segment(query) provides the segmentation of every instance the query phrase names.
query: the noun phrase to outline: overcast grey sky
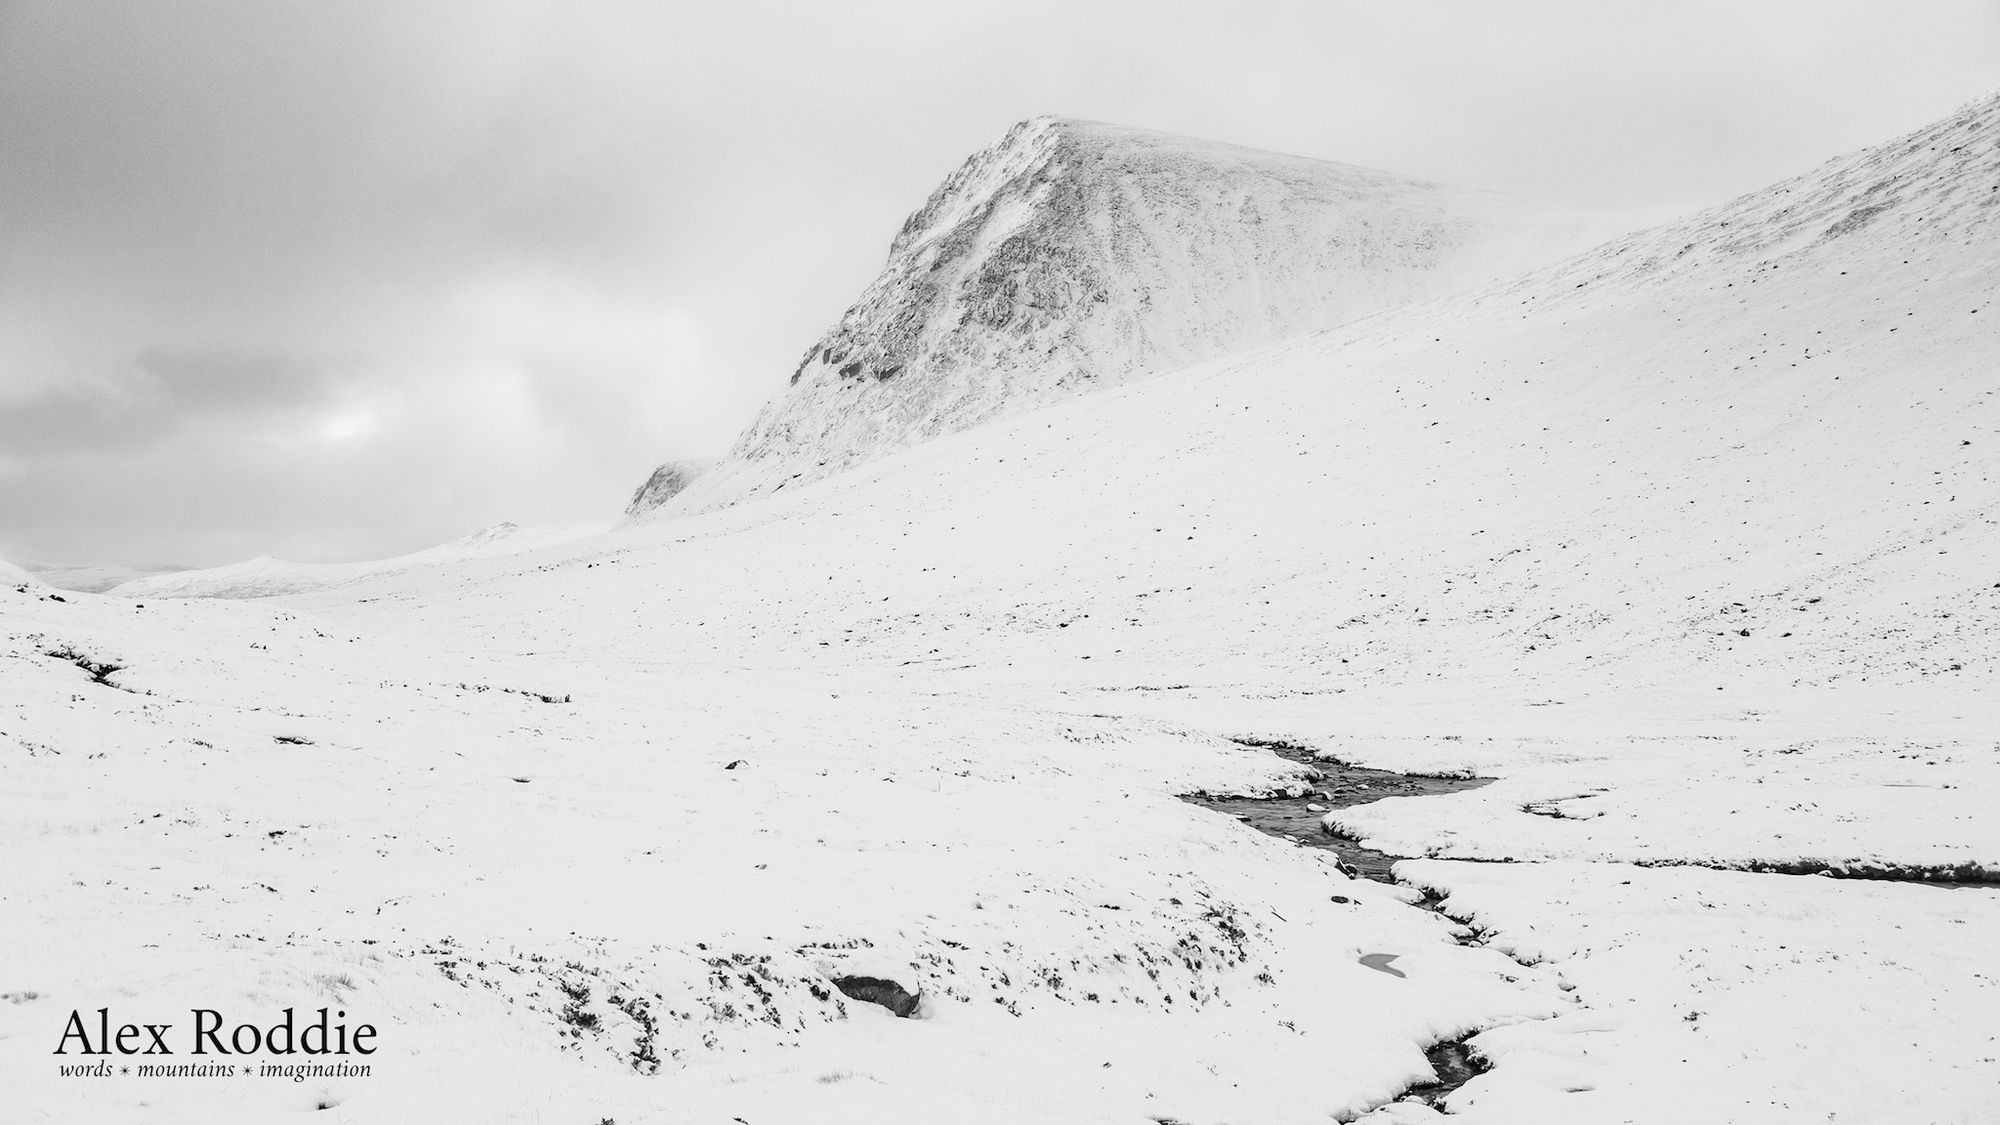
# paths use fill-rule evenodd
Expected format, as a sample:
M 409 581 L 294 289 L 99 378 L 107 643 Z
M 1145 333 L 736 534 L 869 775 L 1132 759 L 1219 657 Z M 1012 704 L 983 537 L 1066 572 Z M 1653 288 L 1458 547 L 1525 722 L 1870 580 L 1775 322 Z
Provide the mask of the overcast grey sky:
M 2000 85 L 2000 5 L 1990 2 L 1281 2 L 735 3 L 488 0 L 261 3 L 0 0 L 0 557 L 206 566 L 262 554 L 315 561 L 400 554 L 496 522 L 608 521 L 657 460 L 719 452 L 875 272 L 900 221 L 959 160 L 1021 118 L 1054 111 L 1596 205 L 1686 204 L 1721 199 L 1925 123 Z

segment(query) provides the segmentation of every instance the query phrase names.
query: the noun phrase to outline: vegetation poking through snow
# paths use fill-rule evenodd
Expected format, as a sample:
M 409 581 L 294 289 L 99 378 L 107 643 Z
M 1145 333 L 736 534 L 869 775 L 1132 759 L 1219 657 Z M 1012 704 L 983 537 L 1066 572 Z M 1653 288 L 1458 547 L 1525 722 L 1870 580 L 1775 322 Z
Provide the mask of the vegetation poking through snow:
M 462 682 L 457 685 L 460 690 L 478 693 L 496 690 L 505 693 L 523 696 L 547 704 L 568 704 L 572 702 L 572 696 L 566 693 L 559 697 L 552 694 L 519 688 L 507 687 L 496 688 L 486 684 L 470 684 Z
M 96 661 L 68 646 L 45 650 L 45 655 L 57 659 L 68 661 L 86 672 L 94 683 L 116 687 L 108 678 L 114 673 L 122 670 L 124 666 L 106 661 Z

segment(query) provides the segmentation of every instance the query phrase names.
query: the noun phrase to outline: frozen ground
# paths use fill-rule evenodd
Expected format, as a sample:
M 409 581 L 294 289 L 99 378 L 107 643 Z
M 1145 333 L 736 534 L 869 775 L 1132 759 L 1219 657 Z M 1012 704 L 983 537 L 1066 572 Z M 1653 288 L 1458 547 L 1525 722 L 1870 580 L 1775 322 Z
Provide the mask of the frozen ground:
M 133 599 L 0 587 L 0 1086 L 26 1121 L 259 1121 L 328 1104 L 326 1121 L 1291 1121 L 1436 1119 L 1397 1095 L 1429 1073 L 1421 1048 L 1468 1033 L 1495 1065 L 1442 1106 L 1475 1121 L 1982 1122 L 2000 1116 L 1989 942 L 1996 891 L 1646 864 L 1992 870 L 2000 600 L 1995 205 L 2000 127 L 1993 103 L 1729 205 L 1476 294 L 1397 310 L 946 437 L 758 503 L 514 554 L 412 570 L 273 602 Z M 59 1079 L 50 1052 L 70 1008 L 166 1019 L 195 1002 L 253 1016 L 333 1002 L 383 1027 L 376 1075 L 344 1081 Z M 1350 761 L 1497 776 L 1481 790 L 1341 810 L 1342 826 L 1430 858 L 1400 869 L 1481 930 L 1473 936 L 1417 905 L 1416 889 L 1350 881 L 1322 858 L 1173 799 L 1186 790 L 1268 792 L 1299 783 L 1299 768 L 1227 738 L 1289 738 Z M 926 997 L 905 1021 L 829 988 L 840 975 L 892 976 Z
M 1388 887 L 1352 884 L 1313 854 L 1277 849 L 1219 817 L 1189 817 L 1173 792 L 1284 785 L 1294 768 L 1161 723 L 1033 709 L 983 691 L 947 694 L 889 676 L 560 662 L 446 651 L 330 618 L 212 602 L 66 600 L 9 590 L 10 637 L 6 849 L 22 857 L 4 887 L 6 1087 L 53 1120 L 250 1120 L 333 1101 L 348 1120 L 697 1120 L 735 1116 L 1091 1120 L 1160 1116 L 1308 1121 L 1382 1102 L 1427 1072 L 1419 1047 L 1470 1029 L 1558 1012 L 1571 1002 L 1495 953 L 1465 949 Z M 252 1011 L 335 1002 L 385 1027 L 381 1075 L 346 1083 L 103 1081 L 80 1092 L 47 1055 L 71 1007 L 169 1015 L 194 1004 Z M 905 1022 L 831 992 L 828 974 L 889 975 L 925 992 L 927 1019 Z M 1361 967 L 1362 954 L 1398 954 L 1405 980 Z M 663 1074 L 636 1082 L 632 1064 L 657 1056 Z M 578 993 L 595 1026 L 563 1017 Z M 645 1003 L 657 1032 L 626 1008 Z

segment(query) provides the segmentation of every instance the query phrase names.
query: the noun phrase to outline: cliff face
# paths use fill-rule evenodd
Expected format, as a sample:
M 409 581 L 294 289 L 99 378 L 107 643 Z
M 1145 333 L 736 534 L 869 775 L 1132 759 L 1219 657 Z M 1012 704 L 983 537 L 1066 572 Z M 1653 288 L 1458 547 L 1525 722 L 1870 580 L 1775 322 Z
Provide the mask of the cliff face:
M 813 479 L 920 442 L 1055 400 L 1295 334 L 1326 328 L 1409 301 L 1437 296 L 1554 259 L 1634 225 L 1624 216 L 1576 216 L 1495 193 L 1466 191 L 1348 165 L 1280 155 L 1105 124 L 1044 117 L 1021 123 L 948 177 L 897 234 L 884 269 L 834 327 L 808 349 L 785 392 L 766 407 L 716 472 L 660 503 L 634 503 L 633 516 L 663 505 L 675 513 L 704 510 Z

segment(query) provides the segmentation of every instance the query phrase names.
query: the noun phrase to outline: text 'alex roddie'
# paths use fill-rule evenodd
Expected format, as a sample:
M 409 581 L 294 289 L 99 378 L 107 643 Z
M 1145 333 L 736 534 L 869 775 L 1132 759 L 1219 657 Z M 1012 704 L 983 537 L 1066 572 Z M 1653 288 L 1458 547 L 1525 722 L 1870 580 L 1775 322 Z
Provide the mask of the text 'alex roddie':
M 213 1009 L 191 1008 L 192 1031 L 184 1043 L 194 1055 L 294 1054 L 319 1055 L 372 1055 L 377 1029 L 371 1024 L 358 1024 L 350 1031 L 345 1010 L 330 1015 L 327 1007 L 318 1009 L 317 1020 L 298 1028 L 293 1007 L 282 1009 L 283 1018 L 265 1028 L 246 1021 L 226 1028 L 223 1015 Z M 169 1041 L 174 1025 L 148 1023 L 112 1025 L 108 1007 L 96 1009 L 96 1038 L 84 1015 L 73 1009 L 55 1054 L 64 1055 L 74 1046 L 81 1055 L 164 1055 L 177 1053 Z

